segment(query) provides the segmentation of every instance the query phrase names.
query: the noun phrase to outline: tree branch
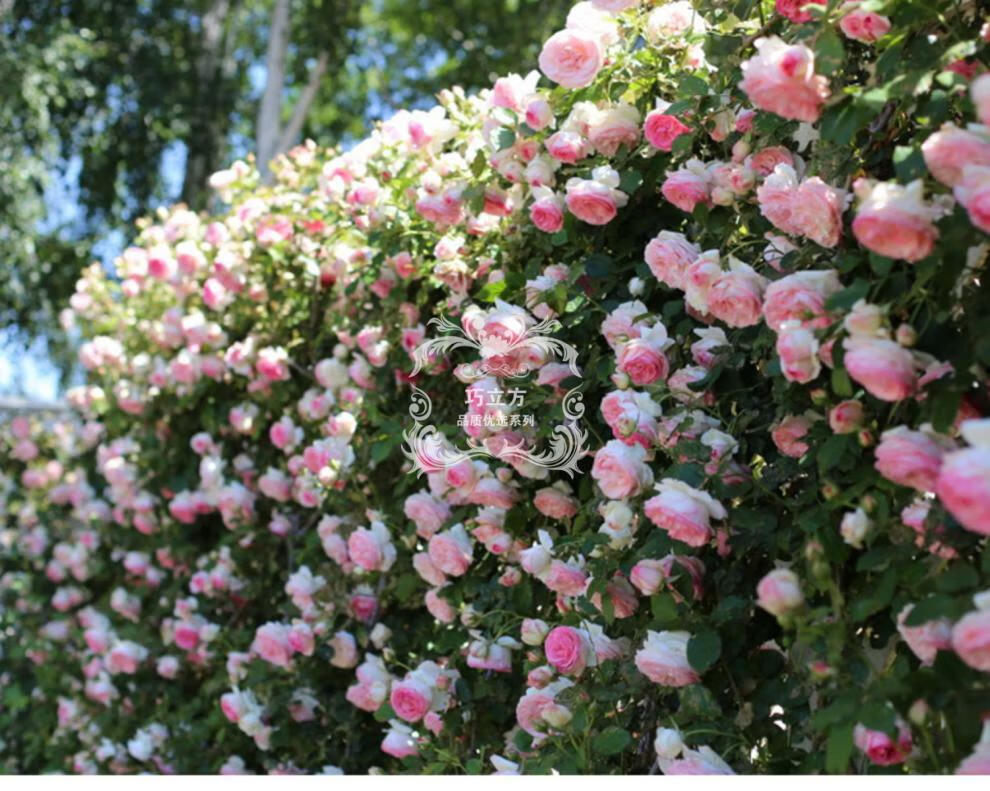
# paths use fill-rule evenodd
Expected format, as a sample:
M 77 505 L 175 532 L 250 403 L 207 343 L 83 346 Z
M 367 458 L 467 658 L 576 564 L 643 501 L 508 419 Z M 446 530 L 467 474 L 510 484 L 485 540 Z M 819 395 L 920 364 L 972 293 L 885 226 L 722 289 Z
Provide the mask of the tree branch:
M 325 50 L 320 55 L 316 64 L 309 76 L 307 84 L 296 101 L 291 118 L 280 134 L 271 155 L 273 157 L 288 150 L 294 143 L 298 137 L 317 93 L 320 82 L 327 69 L 329 58 L 328 54 Z

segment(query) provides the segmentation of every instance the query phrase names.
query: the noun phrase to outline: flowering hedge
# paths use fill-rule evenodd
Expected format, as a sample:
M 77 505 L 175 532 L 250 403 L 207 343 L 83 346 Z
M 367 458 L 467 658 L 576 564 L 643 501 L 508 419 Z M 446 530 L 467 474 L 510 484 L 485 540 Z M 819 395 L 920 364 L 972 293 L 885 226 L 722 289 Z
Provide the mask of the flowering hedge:
M 249 161 L 211 178 L 228 211 L 208 218 L 176 206 L 149 219 L 110 275 L 96 265 L 85 274 L 63 318 L 79 330 L 88 383 L 69 394 L 77 418 L 17 418 L 3 423 L 1 763 L 8 772 L 580 772 L 641 773 L 990 772 L 990 547 L 990 290 L 982 280 L 990 243 L 990 28 L 974 2 L 651 2 L 596 0 L 577 4 L 540 53 L 539 72 L 503 77 L 479 97 L 449 90 L 432 111 L 401 111 L 347 152 L 304 144 L 273 164 L 274 184 L 266 187 Z M 541 322 L 577 351 L 580 376 L 540 351 L 510 357 L 525 397 L 512 405 L 486 400 L 510 380 L 469 347 L 430 357 L 416 374 L 412 356 L 441 316 L 479 336 L 516 342 Z M 428 394 L 448 450 L 472 444 L 492 454 L 418 471 L 403 447 L 414 393 Z M 517 455 L 545 447 L 564 418 L 563 394 L 578 388 L 589 449 L 573 477 Z

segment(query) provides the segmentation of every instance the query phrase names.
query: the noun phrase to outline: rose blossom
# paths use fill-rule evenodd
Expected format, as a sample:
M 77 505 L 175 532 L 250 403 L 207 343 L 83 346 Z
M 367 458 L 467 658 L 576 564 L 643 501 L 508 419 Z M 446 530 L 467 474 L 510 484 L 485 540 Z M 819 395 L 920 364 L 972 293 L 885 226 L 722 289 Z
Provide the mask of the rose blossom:
M 392 685 L 389 701 L 397 716 L 408 722 L 417 722 L 430 710 L 432 699 L 432 690 L 419 678 L 411 677 Z
M 808 443 L 801 441 L 811 427 L 809 419 L 803 416 L 790 415 L 785 418 L 772 429 L 771 436 L 774 443 L 780 452 L 787 456 L 794 458 L 799 458 L 809 451 Z
M 833 407 L 829 412 L 828 417 L 830 428 L 837 434 L 846 434 L 855 432 L 863 425 L 864 417 L 864 409 L 862 403 L 856 400 L 845 400 Z
M 896 742 L 884 732 L 869 729 L 861 724 L 857 724 L 854 729 L 853 736 L 856 747 L 866 754 L 867 758 L 876 765 L 885 766 L 902 763 L 908 759 L 912 749 L 912 739 L 910 730 L 904 722 L 897 722 L 898 733 Z
M 757 585 L 757 605 L 768 612 L 777 617 L 788 614 L 801 607 L 804 601 L 799 579 L 795 573 L 788 569 L 777 569 L 764 576 Z
M 570 28 L 554 33 L 544 44 L 538 59 L 539 69 L 549 80 L 570 89 L 583 88 L 591 83 L 603 65 L 604 57 L 600 40 L 590 30 Z
M 790 21 L 796 23 L 805 23 L 812 20 L 812 14 L 803 8 L 807 5 L 815 4 L 820 5 L 826 5 L 825 0 L 775 0 L 775 8 L 776 12 Z
M 644 259 L 653 275 L 661 282 L 670 287 L 683 290 L 687 269 L 701 253 L 700 248 L 688 241 L 684 235 L 678 232 L 662 231 L 649 242 L 644 252 Z
M 990 609 L 982 609 L 967 614 L 954 625 L 951 637 L 953 649 L 963 662 L 975 669 L 990 673 Z
M 637 495 L 654 481 L 652 470 L 645 464 L 646 450 L 640 445 L 629 446 L 617 440 L 611 440 L 596 453 L 592 469 L 592 475 L 605 496 L 611 499 L 621 499 Z
M 555 487 L 545 487 L 536 492 L 533 499 L 533 505 L 539 512 L 552 519 L 561 520 L 571 519 L 578 511 L 580 503 L 568 490 Z
M 922 146 L 922 153 L 927 167 L 932 176 L 946 186 L 953 187 L 961 183 L 965 167 L 969 165 L 990 166 L 990 131 L 984 127 L 973 125 L 966 129 L 961 129 L 950 123 L 946 123 L 926 139 Z
M 891 29 L 891 23 L 888 17 L 873 12 L 860 9 L 855 9 L 841 18 L 839 26 L 845 36 L 851 39 L 870 44 L 888 33 Z
M 704 546 L 712 537 L 711 519 L 721 520 L 726 518 L 727 514 L 723 506 L 706 493 L 675 479 L 665 478 L 655 487 L 659 493 L 644 503 L 644 512 L 649 519 L 673 538 L 694 547 Z
M 656 108 L 646 116 L 643 130 L 645 138 L 654 147 L 665 152 L 671 152 L 674 141 L 680 136 L 688 133 L 692 130 L 674 115 L 667 114 L 666 111 L 670 104 L 659 99 L 658 98 Z
M 565 186 L 566 191 L 565 202 L 569 211 L 581 220 L 592 225 L 605 225 L 615 218 L 618 209 L 626 205 L 628 198 L 625 193 L 618 189 L 620 181 L 618 173 L 608 166 L 599 166 L 592 171 L 592 179 L 573 178 L 568 180 Z
M 971 98 L 976 110 L 976 114 L 982 124 L 990 128 L 990 74 L 983 74 L 972 81 L 970 85 L 970 92 Z M 984 26 L 984 31 L 990 30 L 990 24 Z M 988 40 L 985 34 L 984 40 Z
M 955 186 L 953 191 L 956 198 L 967 211 L 969 218 L 973 225 L 986 233 L 990 234 L 990 166 L 967 165 L 963 170 L 962 182 Z
M 587 636 L 583 631 L 566 626 L 558 626 L 549 632 L 544 643 L 544 649 L 548 662 L 563 675 L 577 676 L 581 674 L 590 661 L 594 665 L 594 652 Z
M 534 187 L 532 191 L 534 200 L 529 209 L 531 220 L 538 229 L 546 233 L 555 233 L 563 228 L 564 218 L 564 199 L 547 186 Z
M 670 345 L 665 328 L 659 322 L 647 330 L 643 330 L 640 337 L 631 339 L 620 347 L 617 361 L 617 370 L 627 374 L 633 385 L 642 386 L 655 383 L 666 378 L 669 372 L 669 362 L 663 350 Z
M 462 524 L 457 524 L 445 531 L 436 534 L 430 538 L 428 545 L 429 558 L 441 571 L 452 576 L 462 576 L 470 566 L 473 551 L 471 542 Z
M 905 426 L 900 426 L 884 432 L 875 451 L 875 467 L 885 478 L 899 485 L 912 487 L 920 492 L 935 490 L 944 454 L 946 450 L 928 434 L 918 431 L 914 431 Z
M 821 368 L 818 356 L 819 344 L 813 332 L 800 326 L 799 322 L 785 322 L 780 328 L 776 345 L 776 349 L 781 361 L 781 370 L 786 380 L 803 384 L 814 380 L 819 375 Z
M 678 208 L 690 214 L 700 202 L 711 206 L 711 188 L 710 177 L 703 163 L 696 159 L 691 159 L 680 169 L 668 174 L 661 188 L 661 192 L 664 198 Z
M 906 626 L 905 622 L 914 608 L 914 604 L 907 604 L 900 612 L 897 617 L 897 625 L 898 631 L 910 649 L 918 658 L 923 666 L 931 666 L 934 662 L 938 651 L 951 648 L 952 624 L 947 618 L 942 618 L 931 620 L 917 626 Z
M 828 80 L 814 72 L 814 53 L 803 44 L 789 45 L 777 37 L 756 39 L 755 44 L 757 54 L 742 64 L 743 79 L 739 86 L 757 108 L 775 113 L 783 118 L 813 123 L 818 120 L 822 104 L 829 95 Z
M 707 294 L 708 312 L 731 327 L 738 328 L 752 326 L 760 321 L 762 309 L 762 297 L 767 281 L 748 265 L 733 261 L 731 270 L 719 276 L 712 281 Z
M 964 528 L 983 535 L 990 535 L 990 442 L 987 436 L 990 432 L 990 420 L 965 420 L 961 425 L 960 431 L 973 447 L 954 451 L 945 455 L 935 483 L 934 489 L 943 505 Z
M 845 352 L 843 363 L 850 377 L 865 388 L 871 395 L 883 401 L 894 402 L 905 399 L 914 393 L 917 385 L 913 358 L 910 352 L 892 341 L 880 338 L 853 336 L 842 341 Z
M 917 179 L 905 187 L 893 182 L 874 182 L 864 179 L 858 179 L 853 186 L 861 202 L 852 226 L 853 234 L 864 247 L 882 256 L 915 262 L 929 256 L 938 237 L 938 231 L 932 222 L 934 215 L 933 209 L 923 203 L 923 182 Z
M 834 269 L 822 271 L 805 271 L 792 274 L 771 283 L 764 292 L 763 315 L 768 325 L 777 332 L 786 321 L 797 320 L 810 327 L 819 328 L 828 326 L 831 322 L 825 311 L 825 302 L 827 297 L 843 289 Z
M 683 631 L 665 631 L 657 632 L 648 630 L 646 639 L 642 647 L 635 655 L 635 664 L 638 670 L 649 678 L 652 682 L 666 686 L 679 687 L 696 683 L 701 679 L 687 661 L 686 651 L 691 635 Z

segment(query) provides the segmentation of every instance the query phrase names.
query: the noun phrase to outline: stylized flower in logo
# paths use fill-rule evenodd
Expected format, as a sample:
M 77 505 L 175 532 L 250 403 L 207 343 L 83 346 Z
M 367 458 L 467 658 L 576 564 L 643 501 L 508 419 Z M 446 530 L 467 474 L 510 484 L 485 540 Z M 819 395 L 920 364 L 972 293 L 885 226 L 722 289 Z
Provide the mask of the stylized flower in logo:
M 586 453 L 587 432 L 578 426 L 585 409 L 579 387 L 568 390 L 561 399 L 565 422 L 554 426 L 546 450 L 535 449 L 525 425 L 511 410 L 511 405 L 498 400 L 485 404 L 470 396 L 498 395 L 497 382 L 502 379 L 519 379 L 555 359 L 560 359 L 572 376 L 580 378 L 576 349 L 548 334 L 562 327 L 554 318 L 537 322 L 524 310 L 499 301 L 494 309 L 486 314 L 479 310 L 462 318 L 462 327 L 441 316 L 430 320 L 429 325 L 436 327 L 440 334 L 426 339 L 413 350 L 413 376 L 460 348 L 473 349 L 480 359 L 459 369 L 459 379 L 477 383 L 469 387 L 470 416 L 479 422 L 464 426 L 468 437 L 468 448 L 458 448 L 435 426 L 426 423 L 432 413 L 432 401 L 424 391 L 414 386 L 409 412 L 415 426 L 404 434 L 403 451 L 418 473 L 435 471 L 451 467 L 467 459 L 485 456 L 494 456 L 517 467 L 526 465 L 563 470 L 573 477 L 578 462 Z

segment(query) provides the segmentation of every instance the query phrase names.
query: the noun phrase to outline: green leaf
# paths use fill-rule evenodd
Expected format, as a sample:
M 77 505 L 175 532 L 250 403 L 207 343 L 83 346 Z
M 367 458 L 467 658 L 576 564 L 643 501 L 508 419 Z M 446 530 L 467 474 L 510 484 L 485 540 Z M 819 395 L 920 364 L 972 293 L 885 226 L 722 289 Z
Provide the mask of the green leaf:
M 374 712 L 374 719 L 379 722 L 385 722 L 396 717 L 396 713 L 389 703 L 384 703 L 379 709 Z
M 939 576 L 936 581 L 936 588 L 942 593 L 954 593 L 974 589 L 979 583 L 979 577 L 976 570 L 969 563 L 961 562 L 953 565 Z
M 495 131 L 495 139 L 497 146 L 497 151 L 511 147 L 515 143 L 516 139 L 515 132 L 507 128 L 501 127 Z
M 834 367 L 831 373 L 831 386 L 836 395 L 843 397 L 849 397 L 853 395 L 853 388 L 851 380 L 845 368 L 843 367 Z
M 677 620 L 677 607 L 672 595 L 666 593 L 651 596 L 651 608 L 654 621 L 658 625 L 665 625 Z
M 619 189 L 628 194 L 632 194 L 643 182 L 643 176 L 639 171 L 632 169 L 621 172 L 620 179 Z
M 586 272 L 590 277 L 599 278 L 608 276 L 613 270 L 614 261 L 609 255 L 602 253 L 593 253 L 586 258 L 584 263 Z
M 857 278 L 850 286 L 828 297 L 825 303 L 825 308 L 827 311 L 844 310 L 850 309 L 857 301 L 866 297 L 870 289 L 870 282 L 863 278 Z
M 703 79 L 693 75 L 684 75 L 679 79 L 677 92 L 679 96 L 683 97 L 688 96 L 704 96 L 708 94 L 709 90 L 709 84 Z
M 935 430 L 939 432 L 946 432 L 953 424 L 962 399 L 962 394 L 955 390 L 941 389 L 932 400 L 932 423 Z
M 823 30 L 819 36 L 814 48 L 815 54 L 815 70 L 817 74 L 827 75 L 831 74 L 841 66 L 844 58 L 844 50 L 842 42 L 839 36 L 833 28 L 829 27 Z
M 826 747 L 826 756 L 825 761 L 826 771 L 833 774 L 840 774 L 845 773 L 852 753 L 853 743 L 853 724 L 849 723 L 834 728 L 830 731 Z
M 722 646 L 719 635 L 711 630 L 704 630 L 693 636 L 689 641 L 687 647 L 687 658 L 690 665 L 699 673 L 703 673 L 711 667 L 720 658 Z
M 955 613 L 956 607 L 953 599 L 943 594 L 933 594 L 914 606 L 904 623 L 907 626 L 920 626 L 932 620 L 944 617 L 952 617 Z
M 632 738 L 628 731 L 622 728 L 615 726 L 610 726 L 596 735 L 592 742 L 592 749 L 597 755 L 608 756 L 615 755 L 623 751 L 632 742 Z
M 859 722 L 868 728 L 889 734 L 893 734 L 896 726 L 895 711 L 885 703 L 870 703 L 860 708 L 857 717 Z
M 926 175 L 927 169 L 920 148 L 908 146 L 897 146 L 894 151 L 893 160 L 898 179 L 903 182 L 909 182 Z
M 818 450 L 817 459 L 819 470 L 824 474 L 835 467 L 848 447 L 849 447 L 849 435 L 842 435 L 834 434 L 825 441 Z
M 488 302 L 493 302 L 507 289 L 507 284 L 504 279 L 486 283 L 476 294 L 476 299 Z

